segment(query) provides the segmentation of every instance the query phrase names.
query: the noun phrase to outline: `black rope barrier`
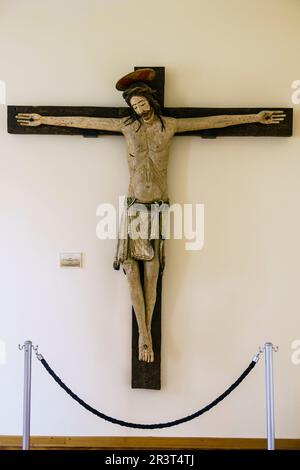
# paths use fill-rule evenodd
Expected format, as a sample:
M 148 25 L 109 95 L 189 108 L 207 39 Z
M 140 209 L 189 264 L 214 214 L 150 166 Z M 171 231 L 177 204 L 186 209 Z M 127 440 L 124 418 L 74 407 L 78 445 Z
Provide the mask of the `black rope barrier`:
M 111 423 L 131 428 L 140 429 L 160 429 L 174 426 L 193 420 L 211 409 L 224 399 L 237 388 L 248 375 L 255 366 L 257 362 L 257 358 L 254 358 L 246 369 L 234 383 L 228 388 L 217 398 L 203 408 L 193 413 L 182 418 L 167 422 L 154 424 L 142 424 L 127 422 L 107 415 L 97 410 L 89 405 L 72 391 L 56 374 L 43 357 L 39 354 L 36 355 L 44 367 L 61 388 L 84 408 L 95 415 Z

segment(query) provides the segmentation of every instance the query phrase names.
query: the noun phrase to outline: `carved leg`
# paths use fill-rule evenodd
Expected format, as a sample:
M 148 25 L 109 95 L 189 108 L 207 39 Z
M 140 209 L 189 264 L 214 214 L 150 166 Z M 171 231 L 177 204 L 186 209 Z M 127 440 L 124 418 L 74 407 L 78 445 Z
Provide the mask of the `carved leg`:
M 145 302 L 146 320 L 146 324 L 152 347 L 152 341 L 151 328 L 153 313 L 156 301 L 157 291 L 157 283 L 159 272 L 160 265 L 159 264 L 159 255 L 158 250 L 159 244 L 159 240 L 155 240 L 154 243 L 155 257 L 150 261 L 144 261 L 144 292 Z M 154 358 L 154 353 L 153 358 L 151 362 L 153 362 Z
M 129 259 L 123 263 L 123 267 L 126 273 L 127 278 L 129 285 L 131 299 L 135 314 L 138 326 L 139 336 L 139 360 L 147 362 L 153 362 L 153 355 L 152 344 L 148 332 L 146 323 L 145 308 L 145 304 L 142 286 L 141 283 L 138 262 L 133 259 Z

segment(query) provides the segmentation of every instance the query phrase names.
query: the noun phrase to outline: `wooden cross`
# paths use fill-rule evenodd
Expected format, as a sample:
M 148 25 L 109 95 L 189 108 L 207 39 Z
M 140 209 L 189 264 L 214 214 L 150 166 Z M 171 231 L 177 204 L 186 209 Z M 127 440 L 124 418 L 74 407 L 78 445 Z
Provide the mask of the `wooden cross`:
M 288 137 L 292 135 L 293 108 L 287 108 L 179 108 L 164 108 L 165 67 L 149 67 L 156 71 L 156 76 L 151 85 L 157 92 L 157 98 L 161 106 L 163 115 L 176 118 L 199 117 L 218 115 L 243 114 L 254 114 L 265 109 L 272 110 L 281 110 L 285 112 L 286 116 L 285 120 L 276 125 L 262 125 L 258 123 L 245 124 L 206 130 L 186 132 L 178 135 L 198 135 L 204 138 L 215 138 L 219 136 L 267 136 Z M 8 106 L 8 132 L 14 134 L 49 134 L 82 135 L 86 137 L 96 137 L 102 135 L 122 135 L 118 132 L 93 130 L 69 127 L 41 125 L 37 127 L 23 126 L 19 125 L 15 117 L 18 113 L 36 113 L 46 116 L 81 116 L 94 117 L 121 118 L 129 115 L 129 107 L 76 107 L 70 106 L 66 107 L 46 106 Z M 161 302 L 162 278 L 160 274 L 157 285 L 157 296 L 152 323 L 152 333 L 155 362 L 149 363 L 139 361 L 137 348 L 138 332 L 134 311 L 132 317 L 132 388 L 161 389 Z M 135 70 L 146 67 L 135 67 Z M 143 271 L 141 268 L 140 273 L 142 278 Z

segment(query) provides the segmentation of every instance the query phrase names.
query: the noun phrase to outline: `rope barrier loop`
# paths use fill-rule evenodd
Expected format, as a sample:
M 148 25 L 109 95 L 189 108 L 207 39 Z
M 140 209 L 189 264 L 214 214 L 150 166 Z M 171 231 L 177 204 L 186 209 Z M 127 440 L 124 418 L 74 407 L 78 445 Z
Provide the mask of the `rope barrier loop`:
M 260 348 L 258 353 L 254 357 L 249 365 L 236 381 L 229 387 L 217 398 L 201 409 L 187 416 L 167 422 L 151 424 L 142 424 L 129 422 L 109 416 L 97 410 L 88 404 L 78 396 L 61 380 L 41 354 L 38 352 L 38 348 L 36 346 L 35 353 L 36 351 L 36 356 L 46 370 L 59 386 L 70 396 L 85 409 L 95 415 L 111 423 L 126 427 L 137 429 L 160 429 L 172 427 L 192 420 L 207 412 L 223 400 L 238 387 L 254 368 L 258 361 L 264 349 Z

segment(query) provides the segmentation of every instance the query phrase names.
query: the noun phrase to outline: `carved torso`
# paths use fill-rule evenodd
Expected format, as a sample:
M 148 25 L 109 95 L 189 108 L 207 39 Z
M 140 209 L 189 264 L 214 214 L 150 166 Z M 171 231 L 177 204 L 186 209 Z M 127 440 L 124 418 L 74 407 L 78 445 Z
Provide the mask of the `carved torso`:
M 142 202 L 150 202 L 161 199 L 164 200 L 168 199 L 167 176 L 167 172 L 170 144 L 176 128 L 176 119 L 172 118 L 163 117 L 165 129 L 163 129 L 160 121 L 157 117 L 149 124 L 143 122 L 140 127 L 140 122 L 134 122 L 126 125 L 127 117 L 123 120 L 121 128 L 126 140 L 127 146 L 127 155 L 130 178 L 128 196 L 133 197 Z

